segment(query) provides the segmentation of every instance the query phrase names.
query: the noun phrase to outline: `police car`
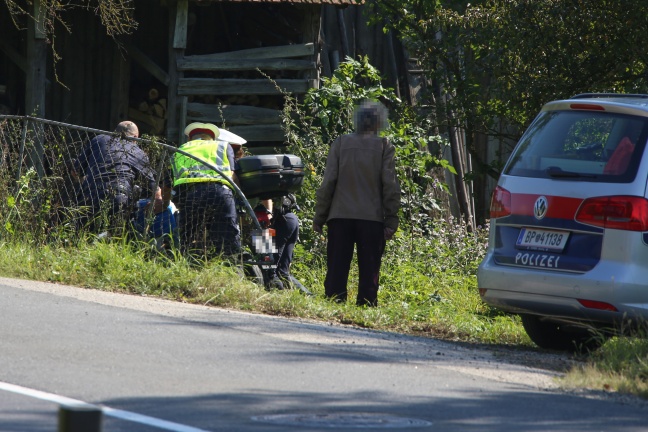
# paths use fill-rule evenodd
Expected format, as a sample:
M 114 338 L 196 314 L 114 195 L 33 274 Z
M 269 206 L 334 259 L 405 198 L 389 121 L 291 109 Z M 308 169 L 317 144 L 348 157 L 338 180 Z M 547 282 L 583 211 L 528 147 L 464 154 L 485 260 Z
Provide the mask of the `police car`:
M 517 144 L 504 169 L 492 197 L 490 234 L 488 252 L 478 271 L 478 288 L 483 301 L 499 309 L 520 315 L 525 330 L 533 342 L 543 348 L 563 350 L 596 349 L 610 334 L 643 327 L 648 315 L 648 156 L 644 156 L 648 134 L 648 95 L 612 94 L 581 94 L 567 100 L 554 101 L 546 104 Z

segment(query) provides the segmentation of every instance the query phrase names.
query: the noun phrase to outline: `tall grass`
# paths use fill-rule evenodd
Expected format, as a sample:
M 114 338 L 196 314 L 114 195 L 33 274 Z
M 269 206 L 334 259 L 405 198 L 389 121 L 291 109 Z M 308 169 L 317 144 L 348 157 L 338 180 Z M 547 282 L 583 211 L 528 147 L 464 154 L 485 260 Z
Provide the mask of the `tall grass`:
M 119 240 L 83 242 L 73 247 L 52 244 L 36 247 L 16 239 L 0 243 L 0 274 L 11 277 L 46 281 L 149 296 L 157 296 L 180 301 L 281 315 L 326 320 L 376 329 L 468 341 L 515 344 L 530 344 L 516 318 L 496 312 L 480 301 L 475 284 L 475 262 L 466 267 L 461 263 L 462 249 L 469 248 L 479 251 L 485 233 L 466 235 L 462 227 L 438 220 L 435 230 L 444 232 L 442 241 L 432 242 L 424 249 L 418 248 L 415 255 L 407 252 L 407 243 L 397 240 L 388 244 L 383 264 L 378 308 L 359 308 L 354 305 L 358 275 L 356 262 L 352 267 L 349 283 L 349 304 L 337 304 L 323 298 L 323 283 L 327 265 L 322 254 L 305 250 L 302 243 L 297 245 L 292 273 L 315 295 L 309 298 L 298 291 L 269 292 L 247 280 L 236 262 L 214 260 L 197 266 L 178 254 L 161 254 L 152 250 L 147 243 Z M 470 257 L 473 261 L 481 258 L 482 252 Z M 462 243 L 455 241 L 464 235 Z
M 563 384 L 568 387 L 583 388 L 588 388 L 632 394 L 648 399 L 648 338 L 644 333 L 636 337 L 617 337 L 610 340 L 591 356 L 588 362 L 573 369 L 563 380 Z
M 447 215 L 448 203 L 443 201 L 443 172 L 449 165 L 428 151 L 431 141 L 440 146 L 443 141 L 438 135 L 429 135 L 430 125 L 411 110 L 401 107 L 394 94 L 379 85 L 380 77 L 365 61 L 345 63 L 331 80 L 308 96 L 302 105 L 287 97 L 285 119 L 291 152 L 300 155 L 307 168 L 307 174 L 299 194 L 301 231 L 291 272 L 315 295 L 307 296 L 296 290 L 269 292 L 247 280 L 237 262 L 229 260 L 214 260 L 202 263 L 190 262 L 178 253 L 161 254 L 144 241 L 115 237 L 105 241 L 86 233 L 80 234 L 65 222 L 52 227 L 47 204 L 55 202 L 49 195 L 56 189 L 40 183 L 32 172 L 27 173 L 16 183 L 0 169 L 0 190 L 7 201 L 0 209 L 0 273 L 4 276 L 61 283 L 148 296 L 156 296 L 180 301 L 290 317 L 299 317 L 361 326 L 367 328 L 468 342 L 532 346 L 517 317 L 491 308 L 480 300 L 476 284 L 476 270 L 486 251 L 488 227 L 470 228 Z M 349 303 L 341 304 L 328 301 L 323 296 L 323 283 L 326 272 L 326 239 L 311 230 L 316 188 L 320 185 L 330 140 L 350 130 L 351 110 L 355 102 L 368 97 L 380 97 L 391 103 L 395 115 L 388 136 L 396 146 L 397 169 L 402 191 L 402 207 L 399 232 L 387 245 L 383 260 L 377 308 L 356 307 L 357 265 L 353 264 L 349 282 Z M 647 350 L 643 339 L 613 339 L 588 360 L 587 367 L 571 372 L 568 378 L 587 386 L 625 391 L 645 395 Z M 361 87 L 352 83 L 358 76 L 369 82 Z M 33 203 L 41 204 L 35 212 Z M 589 377 L 587 383 L 578 376 Z

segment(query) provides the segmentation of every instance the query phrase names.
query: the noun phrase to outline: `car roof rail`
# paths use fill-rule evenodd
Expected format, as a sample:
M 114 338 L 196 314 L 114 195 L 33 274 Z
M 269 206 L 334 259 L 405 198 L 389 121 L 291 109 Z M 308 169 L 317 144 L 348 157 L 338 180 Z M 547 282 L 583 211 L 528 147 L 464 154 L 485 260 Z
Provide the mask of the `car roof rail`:
M 597 98 L 613 97 L 622 98 L 648 98 L 648 94 L 634 94 L 612 93 L 584 93 L 578 94 L 569 99 L 576 99 Z

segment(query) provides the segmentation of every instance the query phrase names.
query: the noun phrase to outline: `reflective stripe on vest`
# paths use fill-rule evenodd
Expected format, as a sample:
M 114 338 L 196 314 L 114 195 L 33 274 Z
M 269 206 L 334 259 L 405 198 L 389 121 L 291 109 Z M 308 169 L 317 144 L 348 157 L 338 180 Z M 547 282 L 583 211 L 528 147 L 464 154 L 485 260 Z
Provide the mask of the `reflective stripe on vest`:
M 182 184 L 204 182 L 218 182 L 229 186 L 229 182 L 216 171 L 192 158 L 179 153 L 175 153 L 172 164 L 172 168 L 174 177 L 174 186 Z M 203 140 L 194 140 L 188 142 L 180 147 L 181 150 L 207 162 L 217 168 L 225 175 L 231 178 L 233 173 L 231 169 L 227 151 L 228 143 L 223 141 Z

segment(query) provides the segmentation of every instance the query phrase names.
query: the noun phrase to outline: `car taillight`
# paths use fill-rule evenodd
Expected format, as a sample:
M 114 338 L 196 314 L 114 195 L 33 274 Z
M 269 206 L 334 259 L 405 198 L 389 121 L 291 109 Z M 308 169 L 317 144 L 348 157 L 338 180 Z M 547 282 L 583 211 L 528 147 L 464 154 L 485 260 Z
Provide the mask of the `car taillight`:
M 492 195 L 490 210 L 490 215 L 491 219 L 499 218 L 507 216 L 511 214 L 511 195 L 509 191 L 499 186 L 497 186 Z
M 586 199 L 581 205 L 575 216 L 576 221 L 587 224 L 612 229 L 616 229 L 634 231 L 648 231 L 648 200 L 642 197 L 630 196 L 611 196 L 607 197 L 598 197 Z
M 577 301 L 587 308 L 602 310 L 609 311 L 618 312 L 618 309 L 614 306 L 608 303 L 598 301 L 582 299 L 577 299 Z

